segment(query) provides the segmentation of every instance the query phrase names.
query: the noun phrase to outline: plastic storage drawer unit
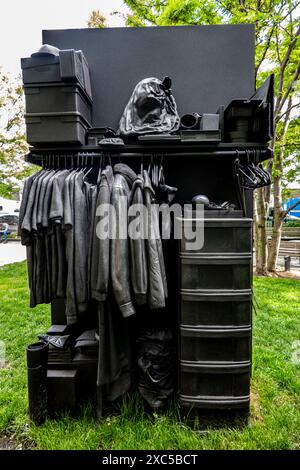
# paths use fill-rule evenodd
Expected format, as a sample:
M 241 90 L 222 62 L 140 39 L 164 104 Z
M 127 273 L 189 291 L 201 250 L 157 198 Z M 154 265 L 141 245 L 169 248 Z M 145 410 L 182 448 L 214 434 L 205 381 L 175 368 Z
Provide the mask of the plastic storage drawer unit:
M 201 220 L 192 218 L 186 218 L 182 220 L 182 227 L 181 252 L 194 252 L 189 249 L 190 240 L 185 237 L 186 233 L 195 233 L 198 224 L 199 229 L 202 225 L 204 232 L 204 242 L 203 247 L 196 252 L 203 253 L 224 253 L 251 253 L 252 243 L 252 219 L 238 218 L 234 219 L 228 218 L 221 219 L 215 218 L 205 218 Z
M 209 289 L 234 290 L 248 289 L 251 285 L 252 274 L 251 255 L 230 254 L 224 255 L 201 255 L 197 253 L 193 254 L 180 254 L 181 264 L 181 289 L 187 289 L 204 290 Z
M 92 103 L 89 97 L 79 85 L 64 83 L 48 83 L 50 84 L 40 83 L 41 84 L 29 85 L 24 86 L 25 93 L 26 113 L 56 113 L 67 112 L 78 113 L 84 117 L 89 122 L 91 123 Z
M 250 399 L 249 395 L 250 385 L 250 363 L 234 364 L 199 365 L 186 361 L 181 361 L 180 366 L 180 401 L 183 406 L 214 409 L 223 408 L 248 408 Z
M 85 145 L 86 130 L 91 126 L 79 113 L 65 113 L 56 113 L 26 114 L 25 117 L 27 133 L 27 140 L 30 145 L 50 145 L 59 144 L 63 145 L 74 144 Z
M 251 326 L 251 314 L 252 306 L 251 289 L 243 291 L 229 291 L 209 290 L 200 292 L 189 290 L 181 290 L 181 324 L 184 326 L 214 326 L 216 325 L 220 327 L 225 326 L 229 327 L 236 326 Z
M 202 328 L 184 327 L 180 326 L 180 356 L 181 360 L 212 363 L 215 362 L 249 362 L 251 354 L 251 346 L 250 341 L 251 327 L 221 328 Z

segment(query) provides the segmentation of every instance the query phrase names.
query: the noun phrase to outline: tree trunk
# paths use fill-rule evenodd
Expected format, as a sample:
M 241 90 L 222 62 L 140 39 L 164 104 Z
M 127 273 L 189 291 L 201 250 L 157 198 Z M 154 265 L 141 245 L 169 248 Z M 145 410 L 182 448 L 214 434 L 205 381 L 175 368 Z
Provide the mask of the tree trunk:
M 266 206 L 264 188 L 260 188 L 254 191 L 254 228 L 255 242 L 256 264 L 256 270 L 257 274 L 262 275 L 267 275 L 267 253 L 268 255 L 267 238 L 266 226 L 267 216 L 267 208 Z
M 269 271 L 273 272 L 276 271 L 276 267 L 281 238 L 282 228 L 283 222 L 284 212 L 282 208 L 282 184 L 283 162 L 283 150 L 280 150 L 278 157 L 274 163 L 274 167 L 276 175 L 274 179 L 274 219 L 274 223 L 272 233 L 272 238 L 270 243 L 267 266 Z
M 273 164 L 274 174 L 275 174 L 273 183 L 274 205 L 274 223 L 272 233 L 272 238 L 270 243 L 267 266 L 268 270 L 272 272 L 276 271 L 276 266 L 280 245 L 283 221 L 285 213 L 282 208 L 282 191 L 283 163 L 285 155 L 285 148 L 283 144 L 277 155 L 275 155 Z M 284 121 L 283 128 L 280 136 L 283 143 L 288 129 L 290 116 L 290 110 L 292 103 L 292 97 L 289 97 L 287 105 L 288 110 L 285 116 Z

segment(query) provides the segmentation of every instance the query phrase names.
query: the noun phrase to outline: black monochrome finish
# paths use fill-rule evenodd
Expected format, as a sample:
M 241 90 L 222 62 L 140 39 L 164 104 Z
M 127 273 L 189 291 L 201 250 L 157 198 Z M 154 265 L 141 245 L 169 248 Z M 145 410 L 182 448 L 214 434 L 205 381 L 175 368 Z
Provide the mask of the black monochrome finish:
M 183 414 L 193 418 L 193 424 L 199 424 L 203 413 L 210 412 L 210 425 L 221 411 L 233 416 L 248 415 L 250 399 L 252 314 L 252 189 L 270 183 L 270 176 L 262 169 L 261 162 L 273 156 L 268 144 L 273 132 L 273 79 L 272 75 L 256 92 L 254 85 L 254 25 L 214 25 L 147 28 L 117 28 L 43 31 L 43 45 L 39 51 L 21 60 L 25 93 L 27 139 L 31 147 L 26 159 L 44 168 L 25 184 L 24 201 L 25 231 L 21 232 L 28 254 L 32 306 L 42 302 L 51 303 L 51 325 L 46 333 L 41 331 L 39 344 L 28 346 L 28 377 L 30 416 L 36 422 L 42 422 L 46 415 L 65 409 L 76 413 L 83 402 L 92 401 L 99 419 L 125 391 L 139 390 L 148 409 L 164 409 L 173 394 L 177 397 Z M 192 252 L 185 237 L 180 240 L 160 240 L 152 246 L 140 244 L 98 245 L 95 236 L 95 206 L 101 198 L 115 203 L 119 189 L 128 198 L 129 204 L 141 199 L 150 207 L 152 203 L 204 204 L 204 245 Z M 152 264 L 150 253 L 153 248 L 160 263 L 160 302 L 152 302 L 145 267 Z M 83 272 L 83 290 L 70 297 L 69 278 L 73 269 Z M 177 218 L 181 226 L 195 228 L 200 222 L 194 210 Z M 116 253 L 122 253 L 120 265 L 105 263 L 97 270 L 94 253 L 103 260 L 117 259 Z M 89 240 L 86 245 L 80 235 L 81 222 L 88 227 Z M 66 216 L 66 192 L 74 209 L 70 221 Z M 54 213 L 51 208 L 52 200 L 46 189 L 51 184 L 55 188 Z M 71 250 L 77 246 L 85 250 L 86 265 L 78 250 Z M 43 283 L 39 282 L 35 272 L 44 272 Z M 32 366 L 33 353 L 38 359 L 36 367 Z M 36 217 L 31 221 L 28 203 Z M 104 265 L 111 266 L 109 274 L 102 269 Z M 42 391 L 38 397 L 38 383 Z
M 238 408 L 248 408 L 250 399 L 251 347 L 251 314 L 252 304 L 251 300 L 252 278 L 252 219 L 241 217 L 233 211 L 228 212 L 226 217 L 211 211 L 204 224 L 204 246 L 197 252 L 189 252 L 186 248 L 186 240 L 182 240 L 179 254 L 180 272 L 180 359 L 179 372 L 180 376 L 179 397 L 182 404 L 187 407 L 215 409 Z M 190 224 L 195 226 L 200 222 L 193 213 L 190 218 L 182 218 L 182 225 Z

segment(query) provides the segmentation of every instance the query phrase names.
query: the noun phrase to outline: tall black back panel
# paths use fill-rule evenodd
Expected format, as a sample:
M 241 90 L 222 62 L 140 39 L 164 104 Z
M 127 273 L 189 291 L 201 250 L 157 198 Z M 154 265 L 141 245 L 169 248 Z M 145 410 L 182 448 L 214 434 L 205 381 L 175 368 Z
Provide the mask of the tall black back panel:
M 50 30 L 43 31 L 43 43 L 48 43 L 62 49 L 73 48 L 83 51 L 89 63 L 93 97 L 93 126 L 109 126 L 117 130 L 119 120 L 135 86 L 141 79 L 152 76 L 160 78 L 170 76 L 173 81 L 172 89 L 180 115 L 191 112 L 208 113 L 215 113 L 220 105 L 225 105 L 234 98 L 246 98 L 251 96 L 255 90 L 254 69 L 254 25 L 212 25 L 210 26 L 187 26 L 165 27 Z M 211 200 L 236 202 L 236 195 L 232 178 L 232 160 L 225 157 L 210 158 L 199 156 L 165 159 L 164 164 L 166 176 L 170 184 L 179 188 L 177 201 L 183 203 L 190 200 L 194 194 L 207 194 Z M 251 193 L 247 200 L 248 216 L 252 215 Z
M 121 114 L 136 84 L 142 79 L 151 76 L 161 78 L 169 75 L 173 81 L 172 89 L 178 106 L 179 114 L 194 112 L 215 113 L 220 104 L 226 105 L 232 98 L 248 98 L 254 93 L 254 25 L 212 25 L 210 26 L 186 26 L 168 27 L 49 30 L 43 31 L 43 43 L 47 43 L 62 49 L 70 48 L 81 49 L 84 53 L 90 66 L 93 96 L 93 126 L 108 126 L 117 128 Z

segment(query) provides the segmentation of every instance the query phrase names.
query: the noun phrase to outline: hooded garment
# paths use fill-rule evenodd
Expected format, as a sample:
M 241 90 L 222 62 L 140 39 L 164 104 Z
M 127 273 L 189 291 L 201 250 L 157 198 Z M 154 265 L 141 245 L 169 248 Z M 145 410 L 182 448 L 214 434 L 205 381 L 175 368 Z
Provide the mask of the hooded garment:
M 124 317 L 128 317 L 135 313 L 135 309 L 131 297 L 130 268 L 128 228 L 128 209 L 130 190 L 137 174 L 125 164 L 116 164 L 114 167 L 114 180 L 111 198 L 111 202 L 115 217 L 112 217 L 111 230 L 112 239 L 111 240 L 111 276 L 112 288 L 114 296 Z
M 119 135 L 123 136 L 158 133 L 168 133 L 178 130 L 180 120 L 177 111 L 176 103 L 171 90 L 171 79 L 167 77 L 162 81 L 154 77 L 144 79 L 137 84 L 129 101 L 124 111 L 119 124 Z

